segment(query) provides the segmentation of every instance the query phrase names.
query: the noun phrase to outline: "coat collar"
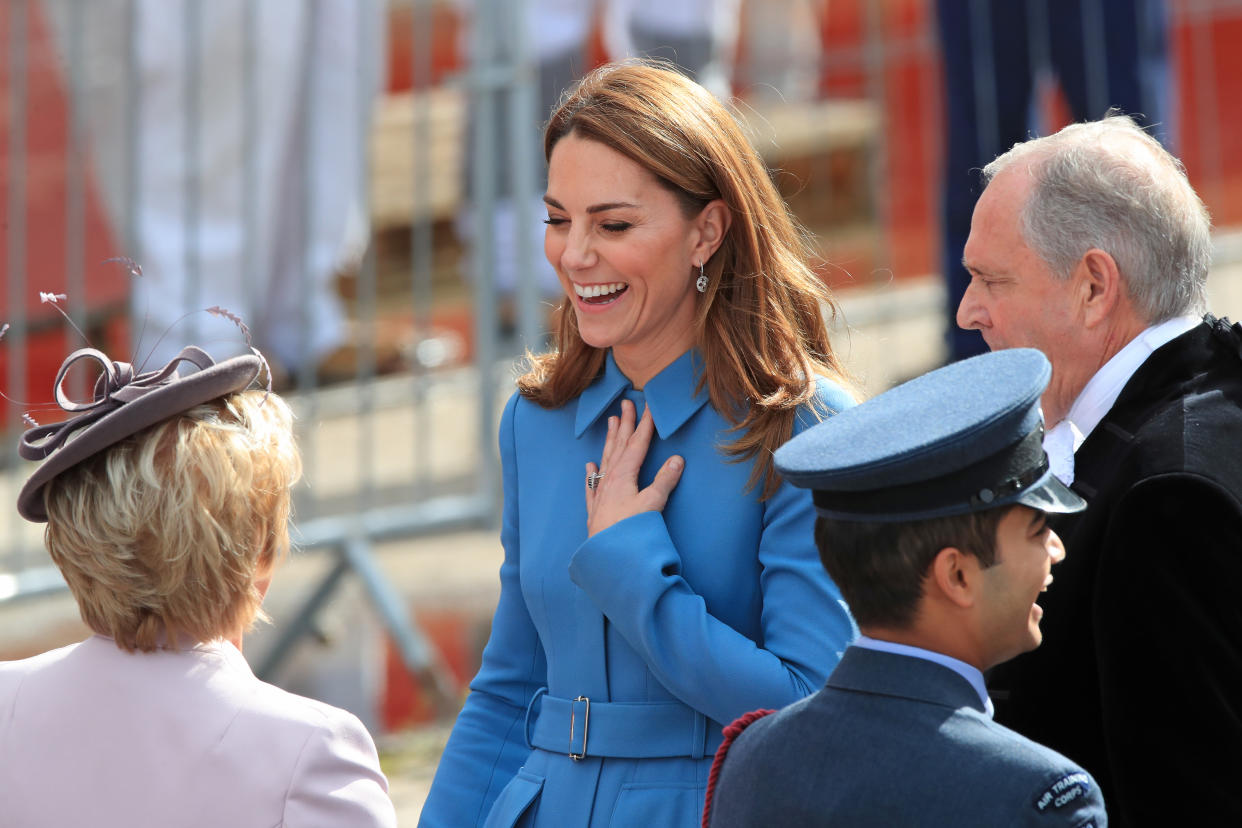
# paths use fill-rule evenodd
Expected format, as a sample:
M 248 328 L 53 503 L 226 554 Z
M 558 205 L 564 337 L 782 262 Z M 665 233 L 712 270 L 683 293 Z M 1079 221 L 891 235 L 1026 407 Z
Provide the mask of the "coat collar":
M 647 383 L 641 395 L 651 409 L 657 433 L 661 439 L 668 439 L 708 401 L 707 389 L 697 390 L 697 383 L 703 369 L 703 357 L 697 349 L 691 349 L 680 356 Z M 607 354 L 603 373 L 579 397 L 575 423 L 575 437 L 581 437 L 587 429 L 600 419 L 623 394 L 632 390 L 632 382 L 619 370 L 610 349 Z
M 1191 385 L 1198 381 L 1215 354 L 1239 350 L 1239 332 L 1231 329 L 1226 320 L 1220 320 L 1208 314 L 1202 323 L 1155 350 L 1133 374 L 1101 421 L 1074 454 L 1075 471 L 1073 489 L 1089 500 L 1094 499 L 1117 469 L 1114 459 L 1120 456 L 1134 439 L 1136 431 L 1149 419 L 1153 410 L 1170 399 L 1186 396 Z M 1082 518 L 1081 514 L 1058 516 L 1054 526 L 1062 537 Z

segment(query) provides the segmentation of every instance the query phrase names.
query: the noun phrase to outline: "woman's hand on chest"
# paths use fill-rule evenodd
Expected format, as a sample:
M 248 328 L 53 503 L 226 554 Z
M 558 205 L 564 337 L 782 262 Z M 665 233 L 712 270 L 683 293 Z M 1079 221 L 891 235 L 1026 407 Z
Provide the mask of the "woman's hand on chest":
M 637 418 L 635 404 L 623 399 L 621 417 L 609 417 L 607 436 L 599 464 L 586 463 L 587 482 L 585 489 L 588 537 L 622 520 L 645 511 L 662 511 L 679 480 L 684 466 L 682 457 L 675 455 L 666 460 L 650 485 L 642 489 L 638 489 L 638 475 L 648 451 L 655 429 L 650 406 L 646 408 L 641 419 Z

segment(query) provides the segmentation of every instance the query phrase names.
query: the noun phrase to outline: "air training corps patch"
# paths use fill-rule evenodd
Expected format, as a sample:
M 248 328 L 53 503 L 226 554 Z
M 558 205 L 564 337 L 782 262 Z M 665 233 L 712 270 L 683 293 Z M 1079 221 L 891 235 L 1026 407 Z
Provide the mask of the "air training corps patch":
M 1066 775 L 1059 779 L 1037 797 L 1033 806 L 1041 813 L 1050 809 L 1056 810 L 1073 803 L 1090 790 L 1092 780 L 1088 774 L 1081 772 L 1077 772 Z

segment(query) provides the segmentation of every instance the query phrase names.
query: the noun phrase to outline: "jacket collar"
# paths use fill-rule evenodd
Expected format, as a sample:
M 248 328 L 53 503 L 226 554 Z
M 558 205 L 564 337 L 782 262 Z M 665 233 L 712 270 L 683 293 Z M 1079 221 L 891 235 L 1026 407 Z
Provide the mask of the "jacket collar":
M 661 439 L 668 439 L 708 401 L 707 390 L 697 391 L 697 381 L 703 370 L 702 354 L 696 349 L 691 349 L 676 359 L 648 382 L 641 394 L 652 411 L 657 433 Z M 616 364 L 610 349 L 607 354 L 603 373 L 579 396 L 575 422 L 575 437 L 581 437 L 586 430 L 599 420 L 621 396 L 634 387 Z
M 1173 395 L 1182 395 L 1187 384 L 1194 382 L 1219 345 L 1214 339 L 1227 340 L 1233 333 L 1227 323 L 1208 315 L 1203 322 L 1157 348 L 1133 373 L 1103 418 L 1102 423 L 1115 423 L 1128 431 L 1134 429 L 1144 421 L 1150 408 Z M 1090 442 L 1090 434 L 1083 447 Z
M 130 653 L 118 647 L 114 638 L 100 633 L 95 633 L 83 643 L 91 648 L 138 658 L 198 656 L 205 654 L 219 658 L 232 668 L 253 675 L 253 671 L 239 649 L 231 643 L 222 639 L 215 639 L 204 642 L 195 642 L 187 637 L 180 638 L 176 646 L 167 646 L 167 640 L 161 636 L 158 649 L 150 653 L 137 652 Z
M 852 646 L 847 648 L 841 660 L 827 680 L 827 685 L 835 688 L 908 699 L 955 708 L 967 707 L 982 713 L 986 712 L 984 702 L 966 678 L 947 667 L 922 658 Z
M 1133 441 L 1138 430 L 1149 420 L 1156 409 L 1171 400 L 1185 397 L 1222 376 L 1222 370 L 1237 372 L 1236 358 L 1242 357 L 1242 328 L 1207 313 L 1203 323 L 1160 347 L 1135 371 L 1097 427 L 1074 454 L 1075 469 L 1074 490 L 1090 500 L 1096 497 L 1119 470 L 1116 461 Z M 1063 538 L 1082 517 L 1082 513 L 1057 516 L 1053 526 Z

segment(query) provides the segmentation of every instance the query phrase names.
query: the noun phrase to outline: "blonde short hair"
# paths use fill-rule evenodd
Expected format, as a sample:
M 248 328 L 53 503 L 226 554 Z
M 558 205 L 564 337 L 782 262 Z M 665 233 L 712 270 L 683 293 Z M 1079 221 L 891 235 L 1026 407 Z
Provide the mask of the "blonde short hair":
M 214 400 L 147 428 L 49 481 L 46 493 L 48 520 L 44 541 L 77 601 L 83 620 L 95 632 L 110 636 L 125 650 L 149 652 L 182 640 L 207 641 L 246 629 L 261 615 L 258 583 L 287 551 L 291 487 L 301 475 L 301 461 L 292 433 L 292 413 L 280 397 L 252 389 Z

